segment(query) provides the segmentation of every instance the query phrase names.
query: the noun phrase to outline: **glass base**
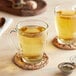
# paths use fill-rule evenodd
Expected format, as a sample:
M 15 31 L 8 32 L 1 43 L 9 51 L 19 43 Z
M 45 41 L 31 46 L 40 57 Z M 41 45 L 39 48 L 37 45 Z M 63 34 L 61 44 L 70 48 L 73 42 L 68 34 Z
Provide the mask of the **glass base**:
M 76 45 L 76 39 L 68 39 L 70 40 L 61 39 L 57 37 L 58 42 L 62 44 L 72 44 Z
M 37 56 L 33 57 L 22 57 L 22 60 L 27 63 L 32 63 L 30 64 L 38 63 L 42 60 L 42 56 L 44 55 L 40 56 L 35 57 Z

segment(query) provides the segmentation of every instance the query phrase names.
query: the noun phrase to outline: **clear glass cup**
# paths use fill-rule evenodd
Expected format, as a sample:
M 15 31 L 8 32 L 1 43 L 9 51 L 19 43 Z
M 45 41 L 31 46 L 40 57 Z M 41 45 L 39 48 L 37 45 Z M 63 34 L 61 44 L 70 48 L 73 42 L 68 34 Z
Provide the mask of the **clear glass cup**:
M 45 22 L 40 20 L 30 19 L 32 20 L 27 20 L 19 22 L 16 27 L 17 36 L 19 45 L 20 52 L 19 52 L 22 56 L 22 60 L 27 63 L 37 63 L 41 61 L 42 59 L 43 54 L 45 49 L 46 42 L 47 32 L 48 24 Z
M 69 2 L 71 3 L 64 3 L 60 5 L 58 5 L 55 9 L 55 20 L 57 35 L 57 39 L 59 43 L 64 44 L 76 44 L 76 6 L 74 2 Z

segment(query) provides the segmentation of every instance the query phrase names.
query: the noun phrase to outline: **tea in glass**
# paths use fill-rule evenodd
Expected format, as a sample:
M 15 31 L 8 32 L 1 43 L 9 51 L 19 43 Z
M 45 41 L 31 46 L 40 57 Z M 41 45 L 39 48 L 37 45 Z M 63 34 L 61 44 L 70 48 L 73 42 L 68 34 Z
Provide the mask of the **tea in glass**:
M 26 60 L 31 61 L 38 60 L 36 61 L 41 60 L 43 49 L 43 47 L 45 43 L 45 35 L 42 33 L 46 28 L 39 26 L 35 26 L 29 25 L 31 26 L 25 26 L 19 29 L 18 37 L 19 39 L 20 45 L 22 49 L 23 58 L 28 59 Z
M 68 9 L 67 7 L 63 8 L 65 7 L 57 7 L 61 9 L 57 10 L 56 8 L 55 15 L 55 21 L 57 33 L 58 39 L 59 42 L 64 44 L 68 44 L 72 43 L 76 41 L 76 12 L 74 9 L 73 11 L 71 6 L 71 9 Z M 64 6 L 65 6 L 65 5 L 64 4 Z M 70 8 L 70 7 L 69 6 L 69 8 Z
M 56 22 L 58 30 L 58 35 L 59 39 L 61 39 L 66 42 L 67 41 L 68 41 L 72 40 L 76 38 L 76 12 L 74 11 L 58 11 L 56 14 Z
M 31 63 L 36 63 L 41 61 L 42 59 L 43 54 L 44 52 L 44 48 L 46 43 L 46 39 L 47 33 L 46 32 L 47 26 L 46 26 L 43 24 L 39 25 L 40 23 L 39 24 L 35 21 L 36 22 L 32 21 L 30 21 L 30 23 L 29 21 L 27 26 L 27 23 L 27 22 L 24 22 L 19 25 L 18 26 L 18 32 L 17 33 L 20 46 L 22 55 L 22 59 L 26 62 Z M 32 24 L 31 22 L 32 22 L 34 23 Z

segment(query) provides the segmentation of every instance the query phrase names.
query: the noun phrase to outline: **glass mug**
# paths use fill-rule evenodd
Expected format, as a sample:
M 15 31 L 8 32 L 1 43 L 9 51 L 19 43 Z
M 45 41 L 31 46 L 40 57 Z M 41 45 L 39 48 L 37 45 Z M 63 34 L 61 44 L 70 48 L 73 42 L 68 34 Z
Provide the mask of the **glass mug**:
M 22 59 L 24 62 L 31 63 L 36 63 L 41 61 L 43 56 L 44 50 L 44 46 L 45 48 L 46 42 L 47 32 L 48 24 L 40 20 L 36 20 L 32 19 L 34 20 L 26 20 L 19 23 L 18 24 L 16 27 L 17 36 L 19 45 L 20 53 L 22 55 Z
M 57 37 L 59 38 L 57 38 L 59 43 L 64 44 L 76 44 L 76 5 L 75 7 L 74 3 L 70 2 L 72 3 L 68 3 L 62 4 L 60 5 L 55 8 L 55 21 L 57 33 Z

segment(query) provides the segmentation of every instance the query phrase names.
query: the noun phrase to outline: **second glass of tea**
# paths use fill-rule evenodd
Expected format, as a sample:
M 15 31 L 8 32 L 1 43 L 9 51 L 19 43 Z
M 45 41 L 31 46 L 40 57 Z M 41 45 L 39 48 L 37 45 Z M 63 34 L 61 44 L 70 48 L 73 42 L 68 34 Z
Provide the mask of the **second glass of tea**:
M 73 4 L 75 3 L 66 3 L 64 4 L 58 5 L 55 9 L 55 20 L 57 35 L 57 39 L 60 44 L 67 44 L 67 45 L 71 44 L 75 44 L 76 46 L 76 5 Z

